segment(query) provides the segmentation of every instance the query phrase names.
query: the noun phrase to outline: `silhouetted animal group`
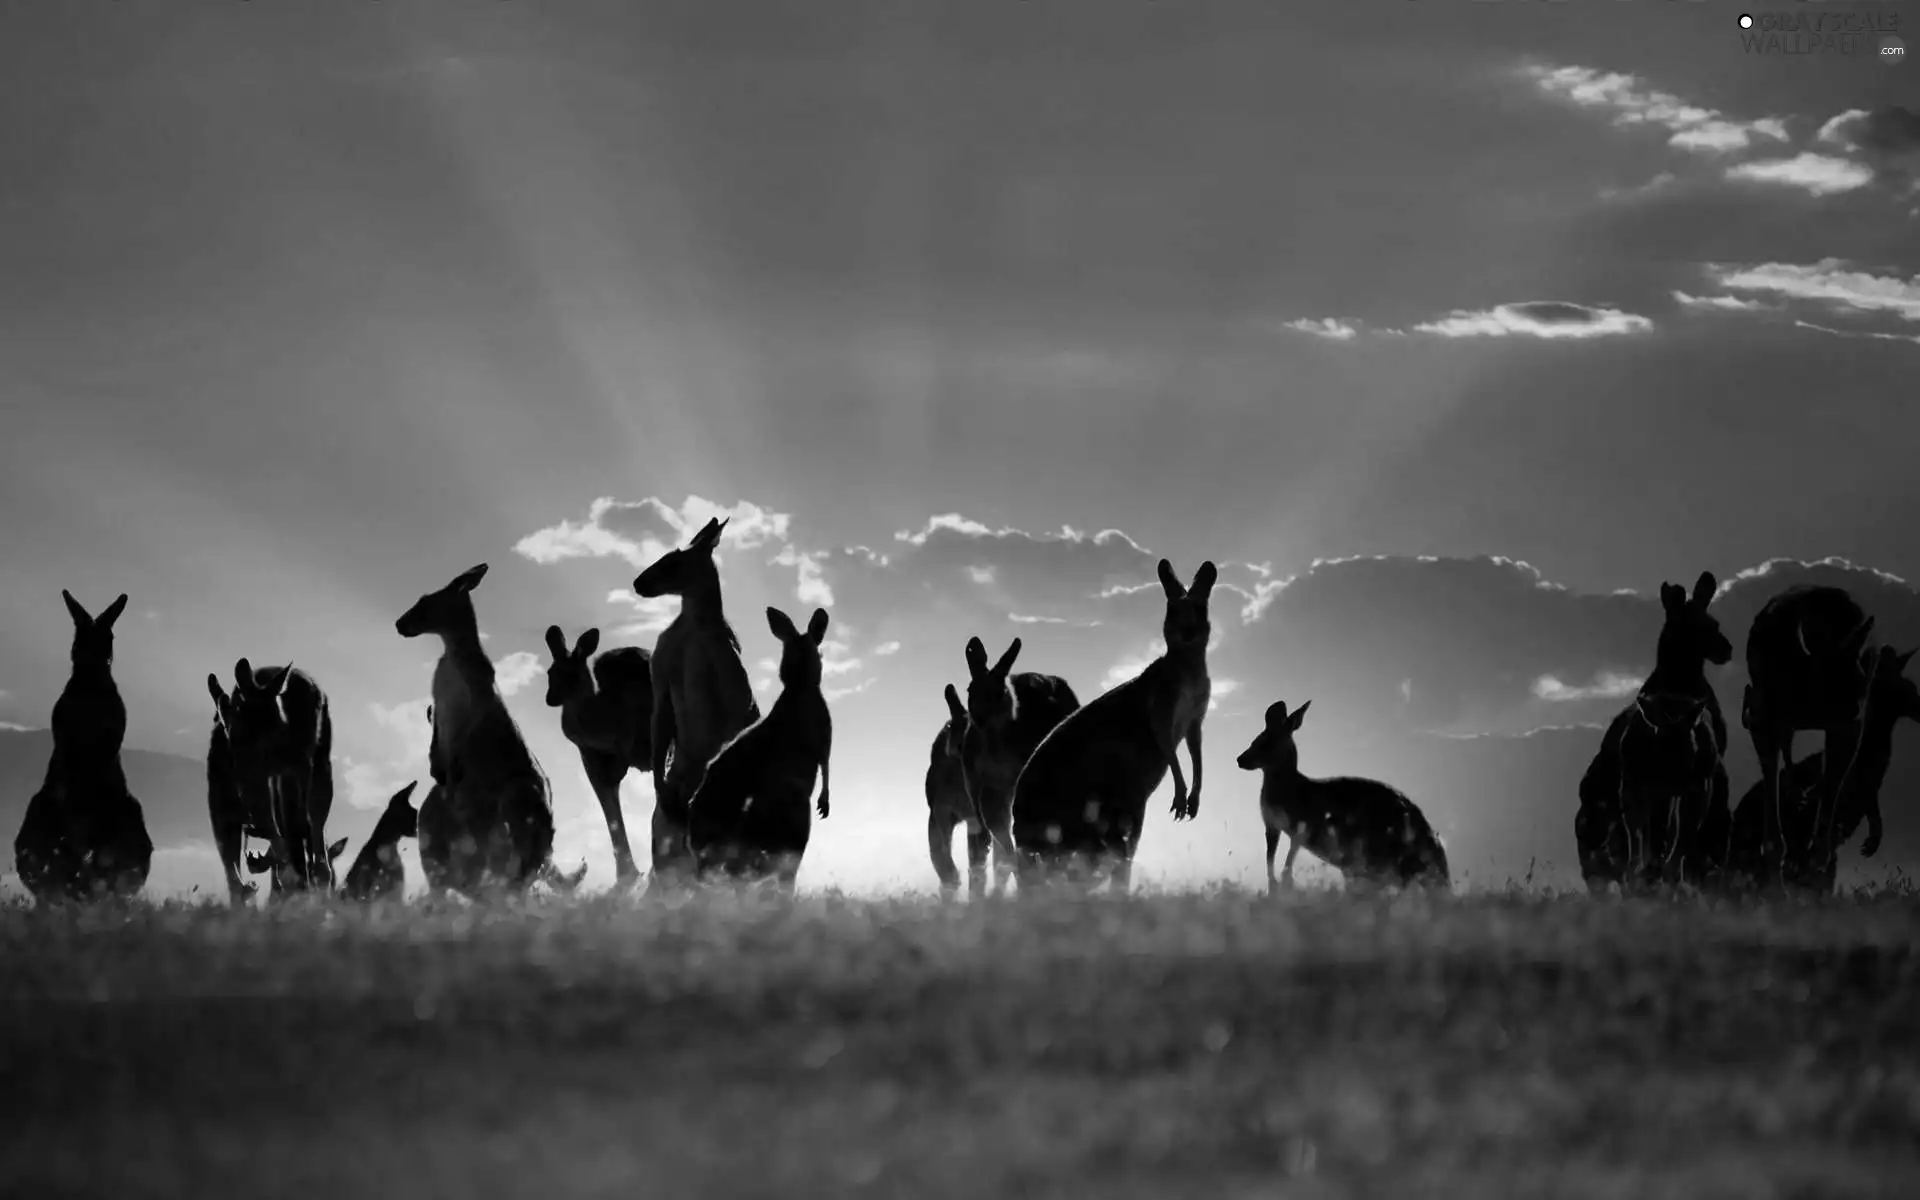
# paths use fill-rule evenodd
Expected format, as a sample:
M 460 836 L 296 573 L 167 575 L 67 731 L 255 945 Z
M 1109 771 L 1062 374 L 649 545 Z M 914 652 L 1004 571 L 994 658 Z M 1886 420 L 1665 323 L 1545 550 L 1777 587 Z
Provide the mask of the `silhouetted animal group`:
M 1898 719 L 1920 719 L 1920 693 L 1902 674 L 1913 653 L 1869 646 L 1872 621 L 1842 589 L 1802 586 L 1780 592 L 1758 613 L 1747 641 L 1748 686 L 1740 715 L 1760 756 L 1764 776 L 1730 812 L 1724 759 L 1727 727 L 1703 668 L 1730 662 L 1733 649 L 1708 610 L 1716 582 L 1703 572 L 1692 593 L 1666 583 L 1654 671 L 1609 727 L 1580 785 L 1574 832 L 1589 889 L 1782 885 L 1831 892 L 1837 851 L 1865 820 L 1869 857 L 1882 839 L 1878 796 Z M 589 628 L 572 646 L 550 626 L 547 704 L 559 713 L 605 816 L 621 883 L 639 876 L 619 805 L 619 786 L 630 768 L 650 771 L 656 799 L 650 832 L 655 885 L 716 877 L 770 881 L 790 893 L 817 816 L 829 817 L 832 722 L 820 681 L 828 612 L 816 609 L 803 630 L 777 607 L 765 611 L 781 649 L 778 699 L 762 714 L 725 613 L 712 552 L 728 522 L 715 519 L 632 581 L 640 597 L 679 596 L 682 609 L 651 651 L 623 647 L 595 656 L 600 633 Z M 1083 705 L 1064 678 L 1011 670 L 1023 646 L 1017 637 L 992 665 L 979 638 L 966 642 L 967 694 L 944 688 L 949 717 L 932 743 L 925 780 L 929 856 L 944 891 L 960 886 L 951 846 L 955 827 L 966 826 L 970 894 L 1013 880 L 1024 890 L 1062 881 L 1127 888 L 1150 797 L 1171 771 L 1175 821 L 1197 816 L 1203 780 L 1202 724 L 1210 704 L 1208 603 L 1217 570 L 1205 561 L 1186 587 L 1162 559 L 1164 652 L 1135 676 Z M 476 898 L 541 882 L 565 892 L 581 880 L 553 867 L 550 784 L 506 708 L 479 635 L 471 594 L 487 572 L 483 563 L 419 599 L 394 625 L 399 636 L 440 638 L 430 708 L 429 790 L 416 810 L 411 782 L 393 795 L 338 890 L 349 900 L 398 900 L 405 888 L 398 843 L 415 836 L 428 886 Z M 240 868 L 270 875 L 272 896 L 335 890 L 334 863 L 347 843 L 324 840 L 332 796 L 330 712 L 317 682 L 291 665 L 255 667 L 240 658 L 231 690 L 207 676 L 215 711 L 207 762 L 209 816 L 233 903 L 255 894 Z M 127 603 L 123 594 L 96 619 L 63 591 L 75 627 L 72 676 L 53 709 L 54 753 L 15 842 L 20 878 L 42 900 L 133 894 L 146 882 L 153 847 L 118 762 L 127 716 L 111 675 L 113 624 Z M 1424 815 L 1406 795 L 1378 780 L 1303 776 L 1295 740 L 1310 706 L 1275 702 L 1236 765 L 1259 773 L 1269 891 L 1289 886 L 1300 849 L 1341 870 L 1351 885 L 1450 886 L 1446 852 Z M 1791 738 L 1800 729 L 1823 730 L 1826 749 L 1794 764 Z M 1190 784 L 1175 753 L 1184 740 L 1192 768 Z M 1281 835 L 1290 843 L 1279 877 L 1273 871 Z M 268 849 L 242 854 L 250 836 Z

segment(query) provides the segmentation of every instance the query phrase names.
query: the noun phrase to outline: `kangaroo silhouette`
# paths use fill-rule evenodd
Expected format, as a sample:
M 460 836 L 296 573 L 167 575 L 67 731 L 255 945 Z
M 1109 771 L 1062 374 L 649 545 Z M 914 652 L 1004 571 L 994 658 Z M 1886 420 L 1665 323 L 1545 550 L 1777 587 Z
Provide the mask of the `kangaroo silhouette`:
M 332 889 L 332 862 L 326 857 L 325 824 L 331 809 L 333 790 L 331 758 L 332 727 L 327 699 L 311 676 L 291 665 L 252 668 L 245 657 L 235 663 L 235 686 L 220 711 L 228 737 L 234 774 L 241 795 L 265 797 L 268 820 L 257 832 L 269 841 L 270 851 L 285 878 L 275 877 L 276 889 Z M 210 691 L 217 680 L 209 676 Z
M 680 884 L 696 868 L 688 842 L 688 805 L 712 759 L 722 747 L 761 715 L 739 652 L 739 640 L 725 617 L 718 573 L 711 556 L 728 522 L 714 517 L 684 547 L 669 551 L 634 578 L 633 590 L 643 598 L 679 595 L 682 609 L 656 643 L 651 662 L 652 696 L 650 746 L 655 805 L 651 828 L 654 879 Z
M 1727 727 L 1703 666 L 1729 662 L 1733 649 L 1708 609 L 1718 587 L 1711 572 L 1702 572 L 1690 597 L 1681 586 L 1663 582 L 1660 593 L 1665 620 L 1657 642 L 1655 667 L 1634 698 L 1611 722 L 1580 784 L 1575 831 L 1582 869 L 1590 890 L 1612 883 L 1636 889 L 1656 880 L 1703 882 L 1724 858 L 1724 846 L 1708 846 L 1703 838 L 1726 826 L 1716 812 L 1726 806 L 1728 792 L 1723 757 Z
M 404 897 L 405 871 L 399 852 L 400 839 L 418 836 L 418 811 L 410 801 L 417 784 L 415 780 L 407 784 L 392 795 L 346 875 L 341 891 L 346 899 L 357 902 L 398 901 Z
M 1353 882 L 1428 886 L 1446 891 L 1451 884 L 1444 850 L 1423 813 L 1405 794 L 1382 782 L 1358 777 L 1312 778 L 1300 773 L 1295 739 L 1311 700 L 1289 714 L 1284 701 L 1277 701 L 1266 710 L 1263 730 L 1235 760 L 1240 769 L 1261 772 L 1260 810 L 1265 829 L 1268 894 L 1290 887 L 1296 855 L 1303 847 Z M 1282 873 L 1276 883 L 1273 862 L 1282 833 L 1290 839 Z
M 985 891 L 987 862 L 991 840 L 968 793 L 961 758 L 968 713 L 951 683 L 943 691 L 951 716 L 943 723 L 930 748 L 923 786 L 928 808 L 928 854 L 944 894 L 957 891 L 962 879 L 951 850 L 954 828 L 964 825 L 968 832 L 968 894 L 979 895 Z
M 433 672 L 430 767 L 435 782 L 419 809 L 418 834 L 423 870 L 430 888 L 449 888 L 474 898 L 498 888 L 525 890 L 549 863 L 554 833 L 550 786 L 498 691 L 494 669 L 481 644 L 471 594 L 488 570 L 484 563 L 467 570 L 438 591 L 424 595 L 396 621 L 396 632 L 405 639 L 430 634 L 440 638 L 444 650 Z
M 1745 654 L 1750 682 L 1741 715 L 1760 763 L 1765 799 L 1761 802 L 1762 848 L 1768 886 L 1785 885 L 1789 874 L 1824 871 L 1833 855 L 1833 811 L 1829 801 L 1836 795 L 1849 755 L 1825 751 L 1813 817 L 1804 842 L 1792 843 L 1783 834 L 1784 777 L 1796 731 L 1821 729 L 1826 747 L 1848 747 L 1858 742 L 1872 659 L 1868 644 L 1874 621 L 1843 588 L 1798 584 L 1776 594 L 1758 611 L 1749 630 Z
M 823 820 L 830 815 L 831 716 L 820 688 L 820 652 L 829 619 L 825 609 L 816 609 L 802 633 L 778 607 L 765 610 L 769 625 L 782 644 L 779 674 L 783 689 L 768 713 L 740 733 L 713 757 L 689 804 L 689 841 L 702 876 L 716 869 L 739 877 L 775 877 L 784 891 L 791 892 L 811 833 L 810 801 L 817 771 L 821 785 L 816 809 Z
M 553 660 L 549 668 L 546 703 L 561 710 L 561 731 L 578 750 L 583 768 L 606 820 L 615 860 L 617 881 L 626 883 L 639 877 L 620 805 L 619 788 L 629 769 L 651 770 L 652 676 L 649 651 L 635 647 L 612 648 L 589 661 L 600 641 L 599 629 L 589 627 L 570 650 L 559 625 L 546 630 L 546 643 Z
M 1891 764 L 1895 729 L 1901 720 L 1920 721 L 1920 689 L 1903 673 L 1916 652 L 1881 647 L 1875 656 L 1859 735 L 1838 788 L 1834 836 L 1835 848 L 1848 844 L 1864 819 L 1868 830 L 1859 852 L 1869 859 L 1877 853 L 1884 833 L 1878 794 Z M 1729 860 L 1729 880 L 1750 887 L 1762 886 L 1770 880 L 1765 844 L 1765 815 L 1770 797 L 1763 779 L 1750 786 L 1732 815 Z M 1827 776 L 1826 749 L 1791 764 L 1784 773 L 1782 831 L 1789 845 L 1808 845 L 1812 841 L 1818 805 L 1816 794 Z M 1796 888 L 1830 895 L 1836 883 L 1837 863 L 1832 857 L 1823 865 L 1798 855 L 1790 859 L 1785 883 Z M 1846 756 L 1848 748 L 1838 747 L 1835 752 Z
M 1173 811 L 1176 821 L 1197 816 L 1202 778 L 1201 728 L 1211 692 L 1205 654 L 1211 630 L 1207 603 L 1218 573 L 1211 560 L 1200 565 L 1190 590 L 1180 583 L 1169 560 L 1161 559 L 1157 571 L 1167 601 L 1162 630 L 1167 649 L 1138 675 L 1072 711 L 1040 741 L 1017 779 L 1013 795 L 1012 832 L 1018 856 L 1017 876 L 1023 888 L 1059 876 L 1109 877 L 1112 888 L 1126 890 L 1148 800 L 1171 769 L 1174 781 Z M 1176 746 L 1184 739 L 1194 766 L 1191 792 L 1175 755 Z
M 153 850 L 139 802 L 130 794 L 120 760 L 127 713 L 112 675 L 113 625 L 124 610 L 128 598 L 124 593 L 94 618 L 64 589 L 61 593 L 74 626 L 70 676 L 51 713 L 53 748 L 41 787 L 29 801 L 15 841 L 16 870 L 24 886 L 41 902 L 89 899 L 104 896 L 131 896 L 145 886 Z
M 970 832 L 977 820 L 992 839 L 994 880 L 1003 891 L 1014 870 L 1017 853 L 1012 833 L 1012 795 L 1021 770 L 1045 736 L 1081 705 L 1070 686 L 1061 677 L 1030 672 L 1009 674 L 1022 648 L 1021 639 L 1015 637 L 998 661 L 989 668 L 984 644 L 976 637 L 966 642 L 965 657 L 969 672 L 965 721 L 961 725 L 961 766 L 965 788 L 977 818 L 969 823 Z

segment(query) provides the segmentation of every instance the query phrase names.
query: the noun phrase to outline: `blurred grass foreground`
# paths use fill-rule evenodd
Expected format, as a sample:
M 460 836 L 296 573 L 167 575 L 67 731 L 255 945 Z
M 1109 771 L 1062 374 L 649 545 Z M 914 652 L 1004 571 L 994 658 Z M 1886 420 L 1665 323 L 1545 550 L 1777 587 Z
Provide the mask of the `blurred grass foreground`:
M 273 912 L 140 905 L 75 914 L 0 907 L 1 1196 L 922 1197 L 1709 1197 L 1920 1196 L 1920 901 L 1905 887 L 1806 905 L 1667 904 L 1514 894 L 1445 898 L 1306 892 L 1274 902 L 1236 891 L 984 902 L 709 896 L 680 903 L 607 897 L 361 910 L 290 905 Z

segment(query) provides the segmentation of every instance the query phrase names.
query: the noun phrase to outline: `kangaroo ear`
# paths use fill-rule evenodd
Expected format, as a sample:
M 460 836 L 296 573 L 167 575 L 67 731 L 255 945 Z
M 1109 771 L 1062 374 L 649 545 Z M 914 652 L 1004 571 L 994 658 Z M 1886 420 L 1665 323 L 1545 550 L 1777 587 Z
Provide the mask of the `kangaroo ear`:
M 329 861 L 336 859 L 343 853 L 349 839 L 343 837 L 328 847 L 327 854 Z
M 1301 726 L 1305 715 L 1312 701 L 1308 700 L 1302 703 L 1298 708 L 1294 710 L 1289 720 L 1290 728 L 1297 731 Z
M 69 592 L 63 589 L 61 594 L 75 626 L 83 628 L 92 625 L 92 618 L 82 606 L 73 598 Z
M 279 696 L 285 693 L 293 676 L 294 670 L 294 663 L 290 660 L 282 670 L 275 685 L 270 691 L 271 695 Z
M 124 610 L 129 597 L 123 593 L 95 620 L 95 625 L 102 629 L 109 629 Z
M 1169 560 L 1163 558 L 1158 563 L 1158 578 L 1168 599 L 1180 599 L 1186 595 L 1186 589 L 1179 581 Z
M 809 620 L 807 631 L 808 636 L 814 646 L 819 647 L 823 642 L 829 619 L 829 613 L 823 608 L 816 608 Z
M 1217 570 L 1214 563 L 1210 560 L 1202 563 L 1195 576 L 1190 594 L 1203 601 L 1207 598 L 1217 579 Z
M 600 641 L 600 633 L 597 627 L 591 627 L 582 633 L 572 652 L 574 657 L 582 661 L 588 660 L 597 649 Z
M 217 674 L 209 673 L 207 677 L 208 690 L 216 705 L 217 709 L 223 710 L 227 700 L 227 696 L 218 679 Z
M 567 657 L 568 653 L 564 636 L 560 627 L 556 624 L 548 626 L 544 638 L 545 644 L 555 661 Z
M 1022 647 L 1022 642 L 1020 638 L 1016 637 L 992 669 L 993 674 L 1003 680 L 1006 678 L 1014 661 L 1017 657 Z
M 236 661 L 234 670 L 236 682 L 239 689 L 250 691 L 254 689 L 255 685 L 253 671 L 248 660 L 243 657 Z
M 464 572 L 450 583 L 449 589 L 463 592 L 471 592 L 484 577 L 488 569 L 488 564 L 481 563 Z
M 977 678 L 985 673 L 988 668 L 987 658 L 983 643 L 978 637 L 971 637 L 965 645 L 964 653 L 970 676 Z
M 1265 725 L 1269 728 L 1279 728 L 1287 724 L 1289 716 L 1285 701 L 1276 701 L 1267 708 L 1264 718 Z
M 1663 608 L 1667 611 L 1671 612 L 1683 607 L 1686 601 L 1686 592 L 1678 585 L 1663 581 L 1660 590 L 1660 596 Z
M 700 548 L 710 550 L 718 541 L 730 518 L 722 519 L 716 517 L 709 520 L 689 543 L 689 548 Z
M 945 686 L 944 695 L 950 714 L 951 719 L 956 722 L 964 722 L 967 718 L 967 712 L 954 686 L 950 683 Z
M 766 615 L 770 628 L 777 638 L 784 643 L 798 639 L 800 635 L 790 618 L 777 607 L 769 606 L 766 610 Z
M 390 797 L 389 806 L 395 805 L 408 806 L 411 795 L 417 787 L 418 780 L 410 782 Z
M 1710 603 L 1717 591 L 1717 585 L 1714 575 L 1708 571 L 1703 571 L 1696 582 L 1691 602 L 1697 607 L 1704 608 Z

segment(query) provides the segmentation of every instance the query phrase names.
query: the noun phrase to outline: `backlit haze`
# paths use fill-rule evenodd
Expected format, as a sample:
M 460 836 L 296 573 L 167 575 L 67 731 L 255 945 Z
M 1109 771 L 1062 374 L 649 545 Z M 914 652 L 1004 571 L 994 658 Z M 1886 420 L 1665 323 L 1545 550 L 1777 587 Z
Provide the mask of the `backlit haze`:
M 486 561 L 474 599 L 507 702 L 555 786 L 557 863 L 613 878 L 605 825 L 544 691 L 546 625 L 648 647 L 678 608 L 632 595 L 635 572 L 715 514 L 733 514 L 718 556 L 728 611 L 765 704 L 778 692 L 764 606 L 831 609 L 824 676 L 835 722 L 833 817 L 816 823 L 802 886 L 930 888 L 921 776 L 969 635 L 1093 697 L 1152 657 L 1163 607 L 1153 565 L 1218 563 L 1202 812 L 1174 826 L 1169 781 L 1151 804 L 1136 879 L 1177 885 L 1261 877 L 1257 778 L 1233 767 L 1271 700 L 1315 701 L 1300 741 L 1308 773 L 1374 773 L 1422 801 L 1469 884 L 1572 871 L 1572 789 L 1512 804 L 1426 800 L 1407 742 L 1606 721 L 1651 666 L 1660 583 L 1716 572 L 1735 663 L 1714 676 L 1736 712 L 1747 621 L 1768 593 L 1824 558 L 1902 648 L 1920 643 L 1920 468 L 1920 114 L 1920 66 L 1748 55 L 1725 5 L 1009 3 L 252 4 L 0 4 L 0 563 L 0 723 L 41 728 L 68 673 L 64 587 L 95 612 L 126 591 L 115 662 L 134 747 L 202 759 L 212 715 L 204 675 L 293 659 L 329 692 L 335 725 L 336 835 L 362 835 L 391 789 L 426 774 L 426 692 L 438 641 L 398 639 L 392 623 L 419 595 Z M 154 887 L 215 886 L 220 875 L 201 814 L 199 842 L 160 845 Z M 1887 864 L 1920 859 L 1920 811 L 1889 795 Z M 641 856 L 652 792 L 636 772 L 623 792 Z M 1734 720 L 1736 787 L 1753 775 L 1751 748 Z

